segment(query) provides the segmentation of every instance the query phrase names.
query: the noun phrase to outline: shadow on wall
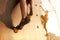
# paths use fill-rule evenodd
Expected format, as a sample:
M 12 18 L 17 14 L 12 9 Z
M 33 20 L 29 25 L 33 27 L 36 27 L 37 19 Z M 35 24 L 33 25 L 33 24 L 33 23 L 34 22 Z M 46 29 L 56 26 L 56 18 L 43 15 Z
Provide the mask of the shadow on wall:
M 13 25 L 12 25 L 12 20 L 11 20 L 11 12 L 15 5 L 19 2 L 19 0 L 2 0 L 2 2 L 0 1 L 1 3 L 0 4 L 5 4 L 1 6 L 1 5 L 0 5 L 0 7 L 5 7 L 5 8 L 2 8 L 2 10 L 6 10 L 4 12 L 3 11 L 1 12 L 1 9 L 0 9 L 0 13 L 3 14 L 0 16 L 0 21 L 2 21 L 8 27 L 12 29 Z M 6 7 L 5 7 L 6 6 Z

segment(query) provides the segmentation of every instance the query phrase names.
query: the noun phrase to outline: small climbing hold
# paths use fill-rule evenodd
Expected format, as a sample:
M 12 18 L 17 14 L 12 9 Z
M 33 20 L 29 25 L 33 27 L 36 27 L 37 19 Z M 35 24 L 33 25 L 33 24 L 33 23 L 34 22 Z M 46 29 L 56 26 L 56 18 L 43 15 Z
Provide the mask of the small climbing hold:
M 38 14 L 35 15 L 38 16 Z
M 18 31 L 18 29 L 16 29 L 16 26 L 13 30 L 16 34 Z

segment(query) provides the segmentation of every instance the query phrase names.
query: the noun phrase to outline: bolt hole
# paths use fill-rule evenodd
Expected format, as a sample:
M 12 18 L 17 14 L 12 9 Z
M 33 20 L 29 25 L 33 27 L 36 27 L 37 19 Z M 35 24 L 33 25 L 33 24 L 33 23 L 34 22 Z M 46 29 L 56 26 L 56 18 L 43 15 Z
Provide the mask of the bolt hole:
M 34 5 L 37 6 L 37 4 Z
M 39 26 L 36 27 L 39 28 Z
M 35 15 L 38 16 L 38 14 Z

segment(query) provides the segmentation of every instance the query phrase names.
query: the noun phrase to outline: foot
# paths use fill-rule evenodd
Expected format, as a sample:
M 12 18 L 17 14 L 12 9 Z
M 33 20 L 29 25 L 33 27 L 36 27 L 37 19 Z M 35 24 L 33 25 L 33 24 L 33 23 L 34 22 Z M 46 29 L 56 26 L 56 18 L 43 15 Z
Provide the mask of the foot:
M 25 25 L 30 22 L 30 18 L 28 17 L 24 18 L 23 18 L 20 23 L 16 28 L 21 30 L 24 26 Z

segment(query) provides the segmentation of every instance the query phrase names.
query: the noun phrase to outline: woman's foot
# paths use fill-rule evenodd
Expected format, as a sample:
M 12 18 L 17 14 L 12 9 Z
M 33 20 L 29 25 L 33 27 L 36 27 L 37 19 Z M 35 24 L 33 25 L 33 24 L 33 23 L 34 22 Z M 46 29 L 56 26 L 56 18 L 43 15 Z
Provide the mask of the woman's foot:
M 24 26 L 25 25 L 30 22 L 30 18 L 26 17 L 27 18 L 23 18 L 20 23 L 16 28 L 21 30 Z

